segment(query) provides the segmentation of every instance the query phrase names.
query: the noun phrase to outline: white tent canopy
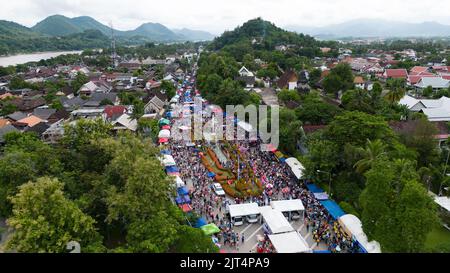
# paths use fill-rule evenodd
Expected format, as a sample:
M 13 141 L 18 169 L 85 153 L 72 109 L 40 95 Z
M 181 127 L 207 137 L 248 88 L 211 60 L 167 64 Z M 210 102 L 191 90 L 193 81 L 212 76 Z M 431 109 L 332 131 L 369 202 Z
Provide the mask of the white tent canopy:
M 271 201 L 271 204 L 270 204 L 272 208 L 281 212 L 303 211 L 305 210 L 304 206 L 301 200 L 299 199 L 294 199 L 292 200 L 285 200 L 275 201 Z
M 293 157 L 286 159 L 286 163 L 291 169 L 294 174 L 297 178 L 297 179 L 301 179 L 303 175 L 304 169 L 303 165 L 297 159 Z
M 176 176 L 176 186 L 177 188 L 182 187 L 186 186 L 185 185 L 185 184 L 182 179 L 178 176 Z
M 312 253 L 311 249 L 304 238 L 295 231 L 286 233 L 269 235 L 269 238 L 277 252 L 278 253 Z
M 272 234 L 276 234 L 294 231 L 294 228 L 290 225 L 288 221 L 280 211 L 274 210 L 268 210 L 261 213 L 264 219 L 264 221 L 267 225 L 272 233 Z
M 450 198 L 448 197 L 443 196 L 443 197 L 436 196 L 434 197 L 435 203 L 436 203 L 441 207 L 447 211 L 450 212 Z
M 260 214 L 259 208 L 257 203 L 244 203 L 246 204 L 241 204 L 229 205 L 228 209 L 231 217 L 239 217 L 252 215 L 256 215 Z
M 176 163 L 174 159 L 171 155 L 164 155 L 163 158 L 162 162 L 166 167 L 169 166 L 175 166 L 176 164 Z
M 170 138 L 171 132 L 170 134 L 170 130 L 161 130 L 159 133 L 158 138 Z
M 362 228 L 362 224 L 359 218 L 351 214 L 347 214 L 339 217 L 339 222 L 347 234 L 350 235 L 359 242 L 364 249 L 369 253 L 381 253 L 381 247 L 379 243 L 375 241 L 369 242 L 367 237 Z

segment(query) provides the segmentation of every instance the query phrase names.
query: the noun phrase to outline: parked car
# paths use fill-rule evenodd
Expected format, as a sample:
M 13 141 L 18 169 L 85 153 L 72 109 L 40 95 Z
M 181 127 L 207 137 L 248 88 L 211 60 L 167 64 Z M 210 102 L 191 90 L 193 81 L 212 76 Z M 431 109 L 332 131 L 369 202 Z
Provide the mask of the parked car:
M 225 196 L 225 193 L 222 187 L 219 183 L 214 183 L 213 185 L 213 189 L 216 195 L 221 196 Z
M 248 223 L 254 223 L 258 222 L 258 215 L 249 215 L 245 217 L 247 218 L 246 219 Z
M 240 226 L 244 224 L 244 218 L 240 216 L 237 216 L 232 218 L 232 222 L 234 226 Z

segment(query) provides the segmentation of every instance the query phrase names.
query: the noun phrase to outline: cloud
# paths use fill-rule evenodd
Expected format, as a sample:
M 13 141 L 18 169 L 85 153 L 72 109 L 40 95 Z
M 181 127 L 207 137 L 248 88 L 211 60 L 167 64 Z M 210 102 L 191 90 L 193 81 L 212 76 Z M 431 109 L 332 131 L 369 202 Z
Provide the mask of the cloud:
M 116 28 L 123 30 L 133 29 L 146 22 L 158 22 L 173 28 L 179 28 L 186 27 L 205 30 L 215 33 L 220 33 L 227 29 L 232 29 L 246 21 L 260 16 L 275 23 L 280 26 L 293 25 L 320 26 L 338 23 L 359 18 L 380 18 L 390 20 L 417 22 L 438 20 L 442 23 L 450 24 L 448 13 L 450 9 L 450 1 L 434 0 L 411 0 L 407 1 L 401 0 L 314 0 L 211 0 L 95 0 L 17 0 L 11 1 L 1 0 L 0 18 L 17 22 L 30 27 L 47 16 L 55 14 L 60 14 L 72 17 L 84 15 L 91 16 L 105 24 L 112 21 Z

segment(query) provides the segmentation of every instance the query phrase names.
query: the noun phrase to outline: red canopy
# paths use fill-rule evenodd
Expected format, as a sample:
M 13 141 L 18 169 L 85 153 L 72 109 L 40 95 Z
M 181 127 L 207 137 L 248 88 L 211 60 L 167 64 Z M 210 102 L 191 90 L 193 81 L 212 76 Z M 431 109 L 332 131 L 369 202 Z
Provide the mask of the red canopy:
M 275 153 L 277 150 L 272 144 L 268 144 L 267 146 L 268 150 Z
M 172 128 L 168 125 L 166 125 L 161 128 L 164 130 L 169 130 Z
M 167 138 L 160 138 L 159 141 L 159 143 L 166 143 L 170 140 Z
M 188 204 L 184 204 L 179 206 L 183 211 L 184 212 L 188 212 L 192 210 L 191 206 Z

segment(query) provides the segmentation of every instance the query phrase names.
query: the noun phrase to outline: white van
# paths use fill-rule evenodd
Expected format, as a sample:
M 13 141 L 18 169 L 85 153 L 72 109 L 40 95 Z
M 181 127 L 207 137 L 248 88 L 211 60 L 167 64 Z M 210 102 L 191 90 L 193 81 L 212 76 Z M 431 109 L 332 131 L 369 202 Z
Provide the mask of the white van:
M 232 221 L 234 226 L 240 226 L 244 224 L 244 218 L 241 216 L 237 216 L 233 218 Z
M 246 219 L 248 223 L 257 223 L 258 221 L 258 215 L 252 214 L 254 215 L 250 215 L 246 216 Z

